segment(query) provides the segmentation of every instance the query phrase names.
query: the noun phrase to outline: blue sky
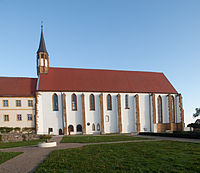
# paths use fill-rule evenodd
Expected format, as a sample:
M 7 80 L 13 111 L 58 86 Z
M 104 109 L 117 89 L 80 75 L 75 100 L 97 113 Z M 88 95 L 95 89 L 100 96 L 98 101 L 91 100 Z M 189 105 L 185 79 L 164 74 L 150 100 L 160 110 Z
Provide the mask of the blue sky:
M 200 72 L 199 68 L 200 60 L 200 0 L 106 0 L 61 0 L 57 1 L 49 0 L 21 0 L 17 1 L 13 0 L 0 0 L 0 57 L 1 61 L 0 72 L 0 76 L 15 76 L 36 77 L 36 52 L 39 45 L 41 20 L 44 22 L 44 34 L 47 48 L 50 58 L 50 66 L 61 67 L 91 68 L 142 71 L 150 71 L 163 72 L 167 77 L 179 93 L 182 93 L 184 101 L 185 117 L 186 124 L 195 120 L 191 117 L 196 107 L 200 107 L 200 92 L 199 88 L 200 84 L 199 78 Z

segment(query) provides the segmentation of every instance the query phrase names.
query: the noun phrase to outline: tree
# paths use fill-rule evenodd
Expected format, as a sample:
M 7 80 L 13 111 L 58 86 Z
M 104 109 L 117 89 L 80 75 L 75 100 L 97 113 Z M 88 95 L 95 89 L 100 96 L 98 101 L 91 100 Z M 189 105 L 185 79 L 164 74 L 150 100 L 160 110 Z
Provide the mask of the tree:
M 197 112 L 193 114 L 193 116 L 194 118 L 199 116 L 200 114 L 200 108 L 196 108 L 195 111 Z

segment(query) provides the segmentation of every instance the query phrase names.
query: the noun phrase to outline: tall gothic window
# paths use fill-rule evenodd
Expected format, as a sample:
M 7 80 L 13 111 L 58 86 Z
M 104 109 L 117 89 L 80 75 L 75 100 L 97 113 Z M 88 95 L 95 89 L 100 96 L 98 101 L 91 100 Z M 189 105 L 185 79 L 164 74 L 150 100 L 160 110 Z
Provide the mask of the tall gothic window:
M 77 96 L 74 94 L 72 94 L 72 110 L 75 111 L 77 110 Z
M 107 110 L 112 110 L 112 98 L 110 94 L 108 94 L 107 97 Z
M 56 93 L 54 94 L 53 95 L 53 111 L 58 111 L 58 97 Z
M 129 107 L 129 96 L 127 95 L 125 95 L 125 109 L 128 109 Z
M 92 93 L 90 96 L 90 110 L 95 110 L 95 97 Z
M 162 99 L 160 95 L 159 95 L 157 99 L 158 115 L 158 123 L 163 123 L 162 110 Z
M 173 95 L 171 100 L 172 104 L 172 122 L 175 123 L 175 101 Z

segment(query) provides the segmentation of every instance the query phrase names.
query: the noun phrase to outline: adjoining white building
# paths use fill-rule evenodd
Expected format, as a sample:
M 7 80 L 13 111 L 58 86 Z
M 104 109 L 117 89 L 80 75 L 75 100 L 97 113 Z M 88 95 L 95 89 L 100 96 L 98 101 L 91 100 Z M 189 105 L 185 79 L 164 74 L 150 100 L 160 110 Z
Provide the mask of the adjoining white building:
M 17 88 L 15 94 L 11 92 L 15 81 L 10 80 L 11 89 L 6 92 L 4 92 L 8 85 L 3 85 L 5 81 L 0 81 L 2 92 L 0 100 L 0 111 L 1 117 L 0 122 L 0 126 L 19 127 L 35 127 L 37 134 L 68 134 L 69 130 L 73 134 L 94 134 L 115 133 L 148 132 L 180 131 L 184 129 L 184 121 L 182 101 L 182 96 L 174 88 L 167 79 L 163 73 L 151 72 L 124 71 L 112 70 L 83 69 L 67 68 L 57 68 L 49 67 L 49 57 L 47 52 L 43 35 L 43 31 L 41 31 L 41 36 L 39 48 L 37 52 L 37 69 L 38 79 L 31 79 L 25 78 L 20 82 L 21 77 L 15 79 L 21 84 Z M 6 108 L 2 107 L 4 100 L 8 100 L 9 104 Z M 18 109 L 17 100 L 21 100 L 22 106 Z M 33 100 L 33 107 L 28 106 L 29 100 Z M 32 121 L 29 122 L 25 117 L 29 117 L 32 113 Z M 5 115 L 9 115 L 9 122 L 7 122 Z M 21 114 L 22 120 L 18 121 L 19 116 L 17 114 Z M 26 84 L 25 80 L 29 80 L 29 84 Z M 21 94 L 22 91 L 27 94 Z M 12 78 L 4 78 L 8 80 Z

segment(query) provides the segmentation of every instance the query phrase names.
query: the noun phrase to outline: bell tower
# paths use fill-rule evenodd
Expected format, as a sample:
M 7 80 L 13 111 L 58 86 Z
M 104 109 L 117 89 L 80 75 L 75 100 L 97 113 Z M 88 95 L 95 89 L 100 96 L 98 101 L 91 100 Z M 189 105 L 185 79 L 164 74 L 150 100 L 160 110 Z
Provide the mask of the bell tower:
M 49 58 L 48 53 L 46 49 L 44 38 L 43 33 L 43 23 L 41 26 L 41 35 L 39 47 L 37 53 L 37 75 L 41 74 L 45 74 L 48 73 L 49 65 Z

